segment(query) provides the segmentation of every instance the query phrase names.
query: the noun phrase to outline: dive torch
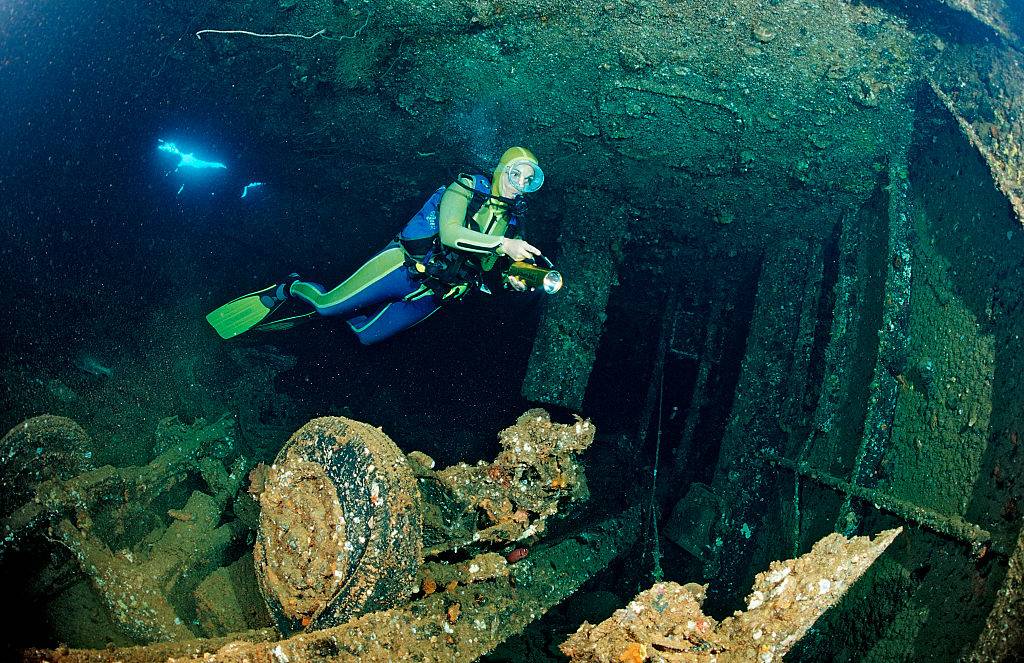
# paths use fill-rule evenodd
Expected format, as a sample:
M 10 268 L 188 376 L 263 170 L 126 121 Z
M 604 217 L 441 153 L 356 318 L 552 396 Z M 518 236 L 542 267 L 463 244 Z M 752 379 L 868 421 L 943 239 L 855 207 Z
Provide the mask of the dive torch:
M 562 274 L 553 268 L 551 261 L 541 255 L 537 259 L 547 263 L 547 267 L 523 261 L 514 261 L 505 273 L 505 277 L 516 277 L 525 283 L 529 289 L 540 289 L 549 294 L 553 294 L 559 291 L 563 284 Z

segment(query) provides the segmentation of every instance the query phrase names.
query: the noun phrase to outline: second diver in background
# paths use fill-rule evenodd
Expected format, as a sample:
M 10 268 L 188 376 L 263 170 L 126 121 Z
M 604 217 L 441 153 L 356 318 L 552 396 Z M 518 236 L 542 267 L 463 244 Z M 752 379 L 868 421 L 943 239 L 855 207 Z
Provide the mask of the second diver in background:
M 536 157 L 526 148 L 512 147 L 503 154 L 491 177 L 461 174 L 450 186 L 439 188 L 392 242 L 362 265 L 347 279 L 330 289 L 295 276 L 262 290 L 237 298 L 208 314 L 207 320 L 223 339 L 231 338 L 251 329 L 272 330 L 287 329 L 316 315 L 343 317 L 364 346 L 380 342 L 430 317 L 446 303 L 462 298 L 471 288 L 483 287 L 480 279 L 504 257 L 518 264 L 541 257 L 541 251 L 522 239 L 522 194 L 536 192 L 545 179 Z M 312 310 L 276 320 L 271 317 L 288 300 L 309 304 Z M 528 289 L 525 280 L 507 271 L 503 277 L 510 288 L 521 291 Z

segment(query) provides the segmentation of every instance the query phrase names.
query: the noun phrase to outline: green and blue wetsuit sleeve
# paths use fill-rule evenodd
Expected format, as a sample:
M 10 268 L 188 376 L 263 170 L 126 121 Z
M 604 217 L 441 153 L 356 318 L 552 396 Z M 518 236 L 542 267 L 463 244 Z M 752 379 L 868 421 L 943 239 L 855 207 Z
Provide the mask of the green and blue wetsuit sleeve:
M 454 183 L 448 187 L 442 197 L 439 208 L 439 233 L 441 242 L 447 247 L 475 254 L 493 254 L 501 246 L 502 237 L 479 232 L 466 227 L 466 216 L 472 196 L 473 180 L 467 177 L 460 177 L 460 181 L 467 185 L 468 189 Z

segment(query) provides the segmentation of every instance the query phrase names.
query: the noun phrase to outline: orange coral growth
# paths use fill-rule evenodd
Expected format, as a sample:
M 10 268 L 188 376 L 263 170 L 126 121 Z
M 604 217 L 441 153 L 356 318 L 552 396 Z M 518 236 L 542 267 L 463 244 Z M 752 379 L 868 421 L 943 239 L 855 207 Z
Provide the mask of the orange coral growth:
M 269 469 L 266 464 L 261 462 L 254 467 L 250 472 L 248 476 L 250 484 L 247 491 L 252 495 L 259 496 L 265 489 L 267 476 Z
M 427 577 L 422 581 L 421 586 L 421 590 L 426 597 L 432 594 L 437 590 L 437 583 L 433 578 Z
M 638 643 L 630 643 L 617 658 L 620 663 L 643 663 L 646 659 L 646 646 Z
M 492 481 L 506 486 L 509 482 L 509 479 L 507 470 L 499 465 L 493 465 L 487 469 L 487 477 Z
M 459 603 L 455 603 L 450 606 L 447 611 L 447 618 L 450 623 L 454 624 L 458 619 L 461 613 L 461 607 Z

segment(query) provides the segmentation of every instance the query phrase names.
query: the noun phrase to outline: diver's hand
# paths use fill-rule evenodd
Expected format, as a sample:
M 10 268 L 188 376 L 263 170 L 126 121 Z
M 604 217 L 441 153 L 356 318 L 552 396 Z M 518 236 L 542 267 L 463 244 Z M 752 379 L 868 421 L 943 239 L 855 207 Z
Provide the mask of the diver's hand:
M 511 275 L 506 278 L 506 281 L 510 288 L 518 292 L 523 292 L 527 290 L 528 286 L 526 282 L 521 278 L 517 276 Z
M 523 240 L 511 238 L 502 238 L 500 253 L 507 256 L 514 261 L 520 261 L 529 259 L 541 255 L 541 251 L 535 247 Z

